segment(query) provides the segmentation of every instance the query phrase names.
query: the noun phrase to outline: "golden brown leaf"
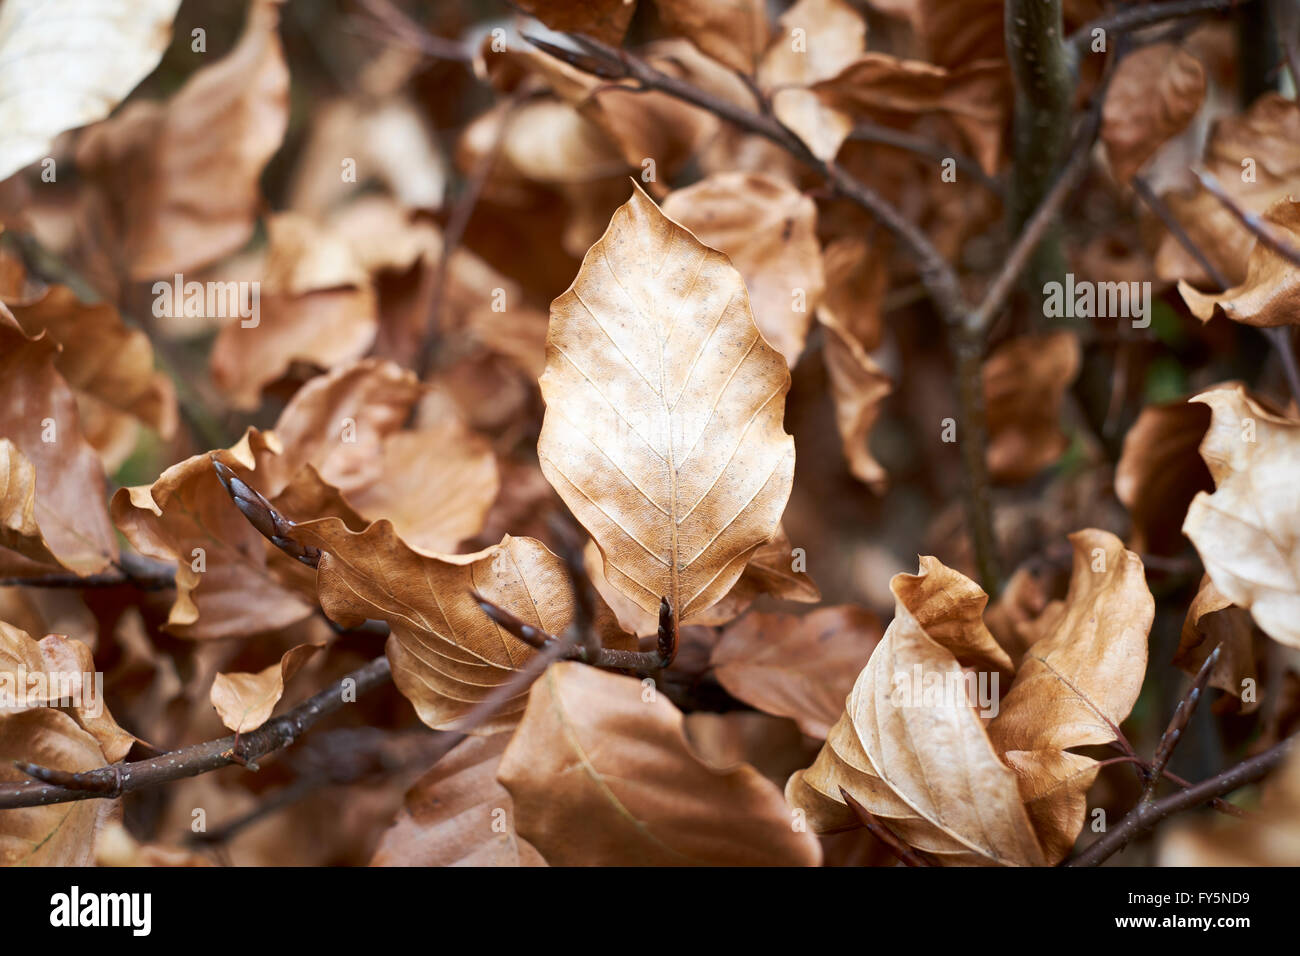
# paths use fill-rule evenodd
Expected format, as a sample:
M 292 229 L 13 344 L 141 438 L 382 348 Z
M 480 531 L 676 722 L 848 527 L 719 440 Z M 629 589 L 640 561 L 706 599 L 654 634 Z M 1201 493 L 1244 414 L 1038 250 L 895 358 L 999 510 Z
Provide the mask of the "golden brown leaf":
M 210 358 L 213 379 L 237 409 L 256 409 L 262 389 L 282 376 L 294 362 L 310 363 L 328 370 L 363 356 L 374 342 L 378 327 L 377 304 L 367 273 L 347 238 L 297 213 L 284 213 L 268 220 L 268 250 L 263 284 L 259 288 L 257 321 L 234 317 L 221 328 Z
M 407 791 L 402 810 L 381 839 L 370 865 L 377 866 L 544 866 L 545 862 L 530 844 L 519 837 L 514 828 L 514 809 L 509 792 L 496 781 L 498 767 L 510 735 L 500 735 L 470 738 L 457 745 Z
M 1240 699 L 1242 714 L 1257 710 L 1259 699 L 1246 700 L 1243 695 L 1247 686 L 1257 685 L 1258 681 L 1251 620 L 1248 611 L 1234 605 L 1220 593 L 1208 576 L 1203 576 L 1196 595 L 1190 605 L 1182 628 L 1179 645 L 1172 662 L 1193 677 L 1216 647 L 1220 647 L 1220 659 L 1211 672 L 1209 683 Z
M 44 806 L 7 810 L 0 814 L 0 866 L 85 866 L 91 863 L 96 834 L 116 801 L 96 799 Z M 13 766 L 13 761 L 23 761 L 58 770 L 80 772 L 104 767 L 107 762 L 95 739 L 66 714 L 52 708 L 41 708 L 0 717 L 0 783 L 30 782 L 30 778 Z
M 893 390 L 892 380 L 867 353 L 860 343 L 829 315 L 821 315 L 821 321 L 825 331 L 824 354 L 839 433 L 850 472 L 877 494 L 883 494 L 888 486 L 888 474 L 871 453 L 869 442 L 870 432 L 881 412 L 883 402 Z
M 165 627 L 173 633 L 196 640 L 270 632 L 310 615 L 312 607 L 274 577 L 268 566 L 266 542 L 235 507 L 214 471 L 210 455 L 201 453 L 170 467 L 151 485 L 118 489 L 110 504 L 116 525 L 137 550 L 149 556 L 176 563 L 176 596 Z M 252 431 L 220 458 L 231 467 L 254 471 L 258 454 L 267 448 L 267 438 Z
M 827 105 L 808 87 L 817 82 L 830 79 L 857 59 L 865 50 L 866 25 L 859 13 L 842 0 L 799 0 L 779 18 L 780 32 L 764 55 L 757 78 L 770 97 L 775 116 L 798 135 L 820 159 L 832 159 L 852 126 L 852 120 L 842 112 Z
M 719 682 L 733 696 L 771 714 L 793 718 L 807 735 L 824 740 L 840 713 L 857 673 L 861 671 L 882 635 L 881 623 L 872 612 L 850 605 L 821 608 L 802 618 L 791 615 L 751 613 L 725 630 L 709 661 Z
M 1070 850 L 1083 824 L 1087 790 L 1099 769 L 1094 759 L 1067 752 L 1067 748 L 1108 743 L 1117 738 L 1110 725 L 1118 726 L 1128 715 L 1139 694 L 1146 671 L 1147 639 L 1155 611 L 1140 558 L 1108 532 L 1091 529 L 1071 534 L 1074 562 L 1068 596 L 1049 633 L 1029 648 L 995 719 L 987 726 L 990 740 L 1019 776 L 1022 795 L 1049 861 L 1056 862 Z
M 66 569 L 85 576 L 104 570 L 118 553 L 105 505 L 107 486 L 99 459 L 82 434 L 75 396 L 55 367 L 58 346 L 48 335 L 29 339 L 4 306 L 0 304 L 0 520 L 0 547 L 13 550 L 0 552 L 0 575 L 31 576 Z
M 284 692 L 285 685 L 310 657 L 322 648 L 324 644 L 300 644 L 286 651 L 278 662 L 256 673 L 217 673 L 208 698 L 227 728 L 237 733 L 247 733 L 261 726 L 268 719 Z
M 990 474 L 999 481 L 1024 481 L 1057 460 L 1069 444 L 1059 425 L 1062 401 L 1080 368 L 1081 354 L 1078 340 L 1074 333 L 1063 331 L 1045 335 L 1014 339 L 995 350 L 985 362 L 983 371 L 989 440 L 987 455 Z
M 1213 494 L 1200 491 L 1192 502 L 1182 529 L 1198 550 L 1207 573 L 1219 592 L 1231 602 L 1249 610 L 1256 623 L 1271 637 L 1289 646 L 1300 647 L 1300 559 L 1295 522 L 1300 506 L 1300 423 L 1275 415 L 1254 401 L 1240 385 L 1203 392 L 1190 400 L 1210 406 L 1212 420 L 1199 449 L 1217 486 Z
M 554 866 L 618 863 L 637 865 L 818 865 L 821 849 L 812 835 L 794 830 L 790 813 L 777 788 L 747 764 L 725 771 L 715 770 L 696 757 L 684 738 L 681 713 L 661 695 L 645 699 L 641 681 L 565 661 L 551 666 L 534 686 L 524 718 L 502 757 L 498 778 L 514 798 L 517 830 Z
M 719 173 L 670 194 L 662 206 L 663 214 L 688 229 L 701 243 L 726 255 L 744 279 L 755 321 L 764 338 L 785 356 L 792 368 L 802 352 L 812 318 L 825 286 L 820 246 L 816 237 L 816 208 L 813 201 L 783 181 L 762 173 Z
M 689 39 L 703 52 L 733 70 L 748 75 L 753 74 L 759 57 L 767 46 L 769 30 L 764 0 L 715 0 L 706 4 L 693 0 L 656 0 L 655 5 L 664 26 L 669 32 Z
M 173 386 L 167 376 L 154 368 L 154 352 L 146 334 L 125 324 L 116 308 L 106 303 L 85 304 L 66 286 L 52 286 L 33 299 L 7 302 L 17 322 L 29 336 L 39 336 L 43 330 L 61 347 L 53 363 L 70 387 L 149 425 L 167 439 L 175 429 L 177 413 Z
M 1206 78 L 1200 63 L 1194 56 L 1172 43 L 1156 43 L 1136 50 L 1121 61 L 1107 90 L 1102 116 L 1101 138 L 1116 178 L 1127 183 L 1164 143 L 1185 128 L 1198 111 L 1205 96 Z
M 565 564 L 536 540 L 506 536 L 501 543 L 473 554 L 436 556 L 417 552 L 397 537 L 390 522 L 381 520 L 356 533 L 335 518 L 299 526 L 299 538 L 324 550 L 317 574 L 320 602 L 326 613 L 343 626 L 355 626 L 368 618 L 386 621 L 392 630 L 386 649 L 398 690 L 411 701 L 421 720 L 435 729 L 448 730 L 495 687 L 510 680 L 535 651 L 494 623 L 483 611 L 470 592 L 475 591 L 527 623 L 555 635 L 563 633 L 573 617 L 573 598 Z M 526 690 L 510 700 L 474 732 L 488 734 L 512 728 L 525 706 Z
M 289 78 L 278 35 L 279 0 L 253 0 L 241 40 L 226 57 L 197 71 L 167 103 L 135 102 L 109 120 L 89 130 L 77 146 L 77 165 L 98 187 L 108 226 L 132 279 L 143 280 L 196 269 L 240 248 L 250 237 L 261 201 L 258 180 L 266 163 L 279 147 L 288 122 Z
M 1135 551 L 1171 554 L 1184 547 L 1181 526 L 1189 505 L 1198 492 L 1213 490 L 1213 482 L 1196 450 L 1210 421 L 1208 411 L 1200 405 L 1178 400 L 1173 402 L 1145 406 L 1125 436 L 1121 456 L 1116 468 L 1114 482 L 1116 495 L 1129 511 L 1133 526 L 1130 544 Z
M 1203 321 L 1210 321 L 1217 307 L 1230 319 L 1257 327 L 1275 327 L 1300 323 L 1300 267 L 1257 240 L 1249 253 L 1244 282 L 1214 295 L 1199 292 L 1183 279 L 1178 282 L 1178 289 L 1190 311 Z M 1300 201 L 1293 201 L 1289 196 L 1280 199 L 1265 211 L 1262 218 L 1278 239 L 1294 248 L 1300 243 Z
M 1018 790 L 1016 774 L 999 759 L 968 696 L 961 660 L 986 671 L 1008 669 L 1010 662 L 979 619 L 988 597 L 972 582 L 928 557 L 917 575 L 897 574 L 890 584 L 896 598 L 896 615 L 852 689 L 843 712 L 813 766 L 794 775 L 787 785 L 787 799 L 807 813 L 811 827 L 820 832 L 859 825 L 857 816 L 843 801 L 841 786 L 910 845 L 949 865 L 1041 865 L 1046 861 Z
M 518 6 L 556 32 L 570 32 L 584 34 L 612 45 L 620 44 L 636 9 L 635 0 L 519 0 Z
M 544 474 L 601 548 L 608 581 L 648 614 L 667 596 L 681 623 L 688 623 L 724 596 L 741 574 L 749 558 L 774 534 L 791 487 L 794 459 L 793 441 L 781 425 L 790 378 L 784 359 L 762 337 L 752 319 L 741 277 L 723 255 L 706 247 L 670 219 L 639 189 L 615 214 L 605 235 L 589 252 L 571 288 L 553 303 L 546 372 L 540 382 L 547 407 L 538 450 Z

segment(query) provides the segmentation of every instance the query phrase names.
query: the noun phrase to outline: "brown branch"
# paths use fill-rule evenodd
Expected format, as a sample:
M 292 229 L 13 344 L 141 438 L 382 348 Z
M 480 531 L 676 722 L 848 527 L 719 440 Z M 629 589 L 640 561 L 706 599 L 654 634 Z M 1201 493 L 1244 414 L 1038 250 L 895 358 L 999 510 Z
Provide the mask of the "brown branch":
M 1126 8 L 1090 21 L 1069 35 L 1067 42 L 1080 56 L 1088 51 L 1094 30 L 1101 29 L 1109 33 L 1124 33 L 1171 20 L 1238 8 L 1251 0 L 1180 0 L 1180 2 L 1150 3 Z
M 1293 738 L 1289 738 L 1215 776 L 1155 802 L 1141 802 L 1115 827 L 1063 865 L 1073 867 L 1097 866 L 1124 847 L 1136 836 L 1172 814 L 1205 803 L 1261 778 L 1280 763 L 1289 752 Z
M 103 588 L 131 586 L 143 591 L 165 590 L 174 587 L 174 566 L 137 554 L 123 553 L 115 560 L 116 570 L 85 576 L 79 576 L 73 573 L 55 573 L 33 577 L 13 577 L 0 579 L 0 587 L 18 586 L 57 589 Z
M 229 736 L 135 762 L 112 765 L 78 774 L 61 784 L 44 782 L 0 784 L 0 809 L 50 805 L 78 800 L 114 797 L 236 764 L 246 764 L 290 745 L 320 719 L 342 708 L 345 702 L 345 689 L 354 688 L 357 697 L 388 682 L 392 676 L 387 658 L 380 656 L 277 718 L 272 719 L 250 733 Z
M 846 803 L 859 818 L 865 828 L 891 851 L 899 861 L 910 867 L 929 867 L 934 865 L 910 847 L 844 788 L 840 786 L 840 792 Z

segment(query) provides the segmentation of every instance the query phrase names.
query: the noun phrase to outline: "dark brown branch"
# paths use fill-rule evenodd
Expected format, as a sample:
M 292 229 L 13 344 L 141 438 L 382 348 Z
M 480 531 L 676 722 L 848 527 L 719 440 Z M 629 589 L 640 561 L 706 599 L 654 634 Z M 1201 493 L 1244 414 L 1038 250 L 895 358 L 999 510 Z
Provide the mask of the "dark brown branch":
M 671 662 L 671 656 L 666 657 L 662 651 L 662 638 L 660 650 L 643 652 L 606 648 L 571 641 L 557 659 L 577 660 L 599 668 L 632 670 L 643 673 L 661 669 Z M 551 652 L 563 642 L 560 638 L 524 622 L 507 610 L 495 604 L 477 592 L 470 592 L 480 607 L 494 622 L 518 639 L 540 652 Z
M 1085 24 L 1070 35 L 1067 42 L 1080 55 L 1087 53 L 1091 46 L 1093 30 L 1102 29 L 1108 34 L 1113 33 L 1121 34 L 1171 20 L 1200 15 L 1231 9 L 1244 5 L 1251 0 L 1179 0 L 1179 2 L 1151 3 L 1125 8 L 1098 18 Z
M 893 853 L 901 862 L 910 867 L 929 867 L 933 865 L 916 851 L 912 849 L 870 811 L 841 786 L 839 791 L 846 803 L 860 819 L 864 827 Z
M 1147 782 L 1141 797 L 1141 802 L 1152 802 L 1159 782 L 1183 734 L 1202 697 L 1213 670 L 1221 655 L 1221 643 L 1207 657 L 1187 691 L 1179 702 L 1169 723 L 1160 740 L 1150 767 Z
M 1290 751 L 1292 739 L 1289 738 L 1215 776 L 1155 802 L 1140 802 L 1121 822 L 1076 856 L 1062 865 L 1074 867 L 1097 866 L 1124 847 L 1136 836 L 1172 814 L 1203 804 L 1261 778 L 1280 763 Z
M 0 587 L 16 586 L 65 589 L 100 588 L 131 586 L 143 591 L 165 590 L 174 587 L 174 566 L 138 554 L 122 553 L 115 561 L 116 569 L 82 577 L 72 573 L 57 573 L 33 577 L 0 578 Z
M 251 733 L 229 736 L 135 762 L 113 765 L 77 774 L 74 780 L 61 784 L 41 782 L 0 784 L 0 809 L 48 805 L 78 800 L 113 797 L 236 764 L 246 764 L 290 745 L 318 720 L 344 707 L 346 689 L 353 688 L 357 697 L 388 682 L 392 676 L 387 658 L 380 656 L 277 718 L 273 718 Z

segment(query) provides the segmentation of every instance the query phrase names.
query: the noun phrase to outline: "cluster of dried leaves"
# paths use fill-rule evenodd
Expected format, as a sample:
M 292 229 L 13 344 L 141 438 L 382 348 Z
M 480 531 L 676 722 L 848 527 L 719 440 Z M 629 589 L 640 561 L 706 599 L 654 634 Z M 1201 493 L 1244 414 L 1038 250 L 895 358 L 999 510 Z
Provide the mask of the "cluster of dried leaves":
M 1147 28 L 1071 34 L 1078 104 L 1093 104 L 1099 143 L 1053 237 L 1074 282 L 1151 284 L 1149 314 L 1051 320 L 1036 289 L 1019 291 L 976 347 L 949 348 L 915 244 L 853 191 L 886 198 L 973 291 L 987 286 L 1008 253 L 1003 208 L 1018 185 L 1009 147 L 1017 108 L 1001 0 L 625 1 L 326 5 L 119 0 L 2 0 L 0 61 L 31 64 L 0 76 L 0 691 L 32 675 L 77 681 L 0 709 L 0 842 L 3 863 L 510 865 L 1055 865 L 1155 798 L 1284 741 L 1300 717 L 1300 419 L 1285 374 L 1296 362 L 1286 334 L 1275 366 L 1257 329 L 1289 328 L 1300 315 L 1300 108 L 1292 96 L 1258 90 L 1230 19 L 1193 17 Z M 1161 862 L 1292 863 L 1299 755 L 1226 821 L 1202 810 L 1155 843 Z M 249 763 L 240 743 L 323 692 L 347 702 L 286 751 Z M 131 775 L 162 752 L 182 763 L 230 731 L 219 769 L 136 791 Z M 396 688 L 355 694 L 357 670 L 382 653 Z M 1012 574 L 990 578 L 969 508 L 991 515 L 993 554 Z M 1101 0 L 1068 0 L 1067 33 L 1113 14 Z

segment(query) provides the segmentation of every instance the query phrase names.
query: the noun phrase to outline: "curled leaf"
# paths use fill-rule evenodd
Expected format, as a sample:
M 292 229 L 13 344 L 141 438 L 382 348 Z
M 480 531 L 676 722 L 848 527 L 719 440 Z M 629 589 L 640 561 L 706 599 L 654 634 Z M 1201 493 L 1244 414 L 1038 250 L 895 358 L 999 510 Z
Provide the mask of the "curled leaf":
M 286 682 L 325 644 L 300 644 L 286 651 L 278 662 L 256 673 L 217 673 L 211 688 L 209 698 L 225 726 L 236 733 L 247 733 L 261 726 L 270 716 L 275 706 L 283 695 Z

